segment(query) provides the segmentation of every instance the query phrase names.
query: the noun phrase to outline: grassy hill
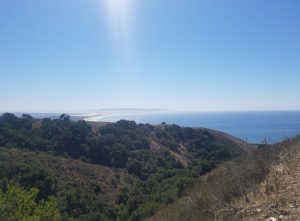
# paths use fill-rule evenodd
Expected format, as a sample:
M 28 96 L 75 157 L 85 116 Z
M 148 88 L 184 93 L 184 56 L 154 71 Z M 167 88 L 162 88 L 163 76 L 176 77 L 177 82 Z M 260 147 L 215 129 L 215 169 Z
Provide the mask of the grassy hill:
M 63 115 L 58 119 L 50 119 L 36 120 L 27 114 L 19 118 L 11 114 L 5 114 L 0 117 L 0 149 L 1 169 L 0 176 L 1 188 L 5 191 L 10 184 L 18 184 L 25 187 L 37 187 L 40 191 L 38 197 L 45 200 L 50 196 L 56 196 L 64 220 L 74 219 L 79 220 L 128 220 L 137 221 L 148 217 L 164 207 L 177 201 L 188 187 L 192 186 L 200 177 L 206 174 L 224 162 L 245 154 L 251 150 L 251 146 L 240 140 L 224 133 L 206 129 L 183 128 L 176 125 L 162 125 L 137 124 L 133 122 L 123 120 L 113 124 L 90 124 L 83 121 L 71 121 L 69 116 Z
M 146 221 L 155 221 L 188 220 L 192 221 L 201 220 L 284 220 L 296 220 L 300 216 L 298 208 L 300 204 L 300 197 L 298 193 L 300 176 L 300 136 L 274 145 L 261 145 L 255 150 L 247 153 L 229 162 L 225 163 L 210 173 L 204 176 L 193 186 L 184 193 L 181 199 L 176 202 L 165 207 L 151 218 Z

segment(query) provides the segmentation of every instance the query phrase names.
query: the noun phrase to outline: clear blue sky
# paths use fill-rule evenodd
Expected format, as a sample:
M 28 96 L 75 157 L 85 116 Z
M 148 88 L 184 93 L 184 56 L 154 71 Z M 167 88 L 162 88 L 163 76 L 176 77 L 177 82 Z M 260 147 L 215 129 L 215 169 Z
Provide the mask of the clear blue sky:
M 132 107 L 141 108 L 163 108 L 181 110 L 219 111 L 226 110 L 267 110 L 300 109 L 300 0 L 294 0 L 145 0 L 1 0 L 0 8 L 0 111 L 53 111 Z

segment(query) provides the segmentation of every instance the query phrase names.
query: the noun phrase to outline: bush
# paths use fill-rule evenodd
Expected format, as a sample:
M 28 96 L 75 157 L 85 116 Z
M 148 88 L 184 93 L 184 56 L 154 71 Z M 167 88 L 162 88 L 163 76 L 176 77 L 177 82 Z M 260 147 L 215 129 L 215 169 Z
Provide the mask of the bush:
M 61 219 L 60 211 L 58 210 L 56 202 L 54 198 L 50 198 L 46 201 L 42 200 L 38 202 L 36 202 L 37 195 L 39 191 L 34 188 L 27 190 L 18 186 L 10 186 L 5 193 L 0 190 L 0 220 L 13 221 L 56 221 L 60 221 Z

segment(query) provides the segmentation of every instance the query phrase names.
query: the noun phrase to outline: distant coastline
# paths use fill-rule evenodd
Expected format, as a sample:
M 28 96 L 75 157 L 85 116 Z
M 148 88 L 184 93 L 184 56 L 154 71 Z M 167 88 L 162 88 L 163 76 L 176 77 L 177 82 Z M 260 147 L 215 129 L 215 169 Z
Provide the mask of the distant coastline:
M 287 138 L 290 138 L 300 134 L 300 111 L 249 111 L 205 112 L 185 112 L 162 109 L 104 109 L 72 113 L 66 113 L 70 115 L 72 120 L 83 120 L 93 122 L 115 122 L 122 119 L 134 121 L 138 123 L 147 123 L 155 125 L 165 122 L 168 124 L 176 124 L 185 127 L 196 127 L 207 128 L 228 133 L 245 141 L 252 143 L 265 143 L 263 142 L 274 143 L 279 142 Z M 61 113 L 27 113 L 36 118 L 40 119 L 45 118 L 49 118 L 54 119 L 59 117 Z M 22 113 L 14 113 L 18 116 L 22 116 Z
M 174 111 L 163 109 L 105 109 L 103 110 L 99 110 L 96 114 L 95 112 L 93 113 L 77 115 L 72 115 L 70 116 L 76 117 L 81 116 L 83 120 L 88 121 L 96 121 L 96 122 L 105 120 L 106 119 L 116 118 L 125 119 L 128 117 L 136 115 L 136 116 L 140 115 L 144 115 L 162 113 L 167 113 L 176 112 Z
M 253 143 L 264 143 L 262 142 L 275 143 L 284 140 L 284 139 L 293 137 L 300 134 L 300 111 L 255 111 L 233 112 L 190 112 L 168 111 L 158 111 L 154 112 L 141 112 L 129 113 L 131 112 L 107 114 L 85 118 L 83 119 L 88 121 L 109 122 L 115 122 L 122 119 L 135 121 L 139 123 L 159 124 L 165 122 L 168 124 L 176 124 L 180 126 L 191 127 L 202 127 L 222 131 L 228 133 L 241 139 Z

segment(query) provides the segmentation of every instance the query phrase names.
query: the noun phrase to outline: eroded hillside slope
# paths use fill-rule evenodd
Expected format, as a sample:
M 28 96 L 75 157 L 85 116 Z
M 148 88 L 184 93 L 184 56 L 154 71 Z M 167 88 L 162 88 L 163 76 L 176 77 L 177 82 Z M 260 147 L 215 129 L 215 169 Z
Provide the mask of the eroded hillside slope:
M 240 158 L 226 163 L 202 178 L 200 182 L 188 191 L 182 199 L 175 203 L 166 207 L 148 220 L 153 221 L 169 221 L 174 220 L 195 221 L 202 220 L 206 221 L 215 220 L 229 221 L 242 220 L 248 221 L 257 220 L 268 220 L 272 221 L 281 220 L 300 220 L 300 213 L 298 207 L 300 204 L 300 195 L 298 191 L 300 187 L 300 136 L 274 145 L 261 145 L 254 151 L 244 154 Z
M 288 144 L 284 145 L 290 145 L 287 150 L 284 147 L 279 156 L 279 161 L 274 164 L 270 170 L 270 172 L 264 181 L 259 186 L 256 191 L 249 193 L 247 201 L 241 199 L 238 203 L 242 206 L 236 217 L 242 220 L 250 221 L 253 220 L 268 220 L 272 221 L 279 220 L 300 220 L 300 211 L 299 209 L 300 203 L 300 140 L 299 138 Z

